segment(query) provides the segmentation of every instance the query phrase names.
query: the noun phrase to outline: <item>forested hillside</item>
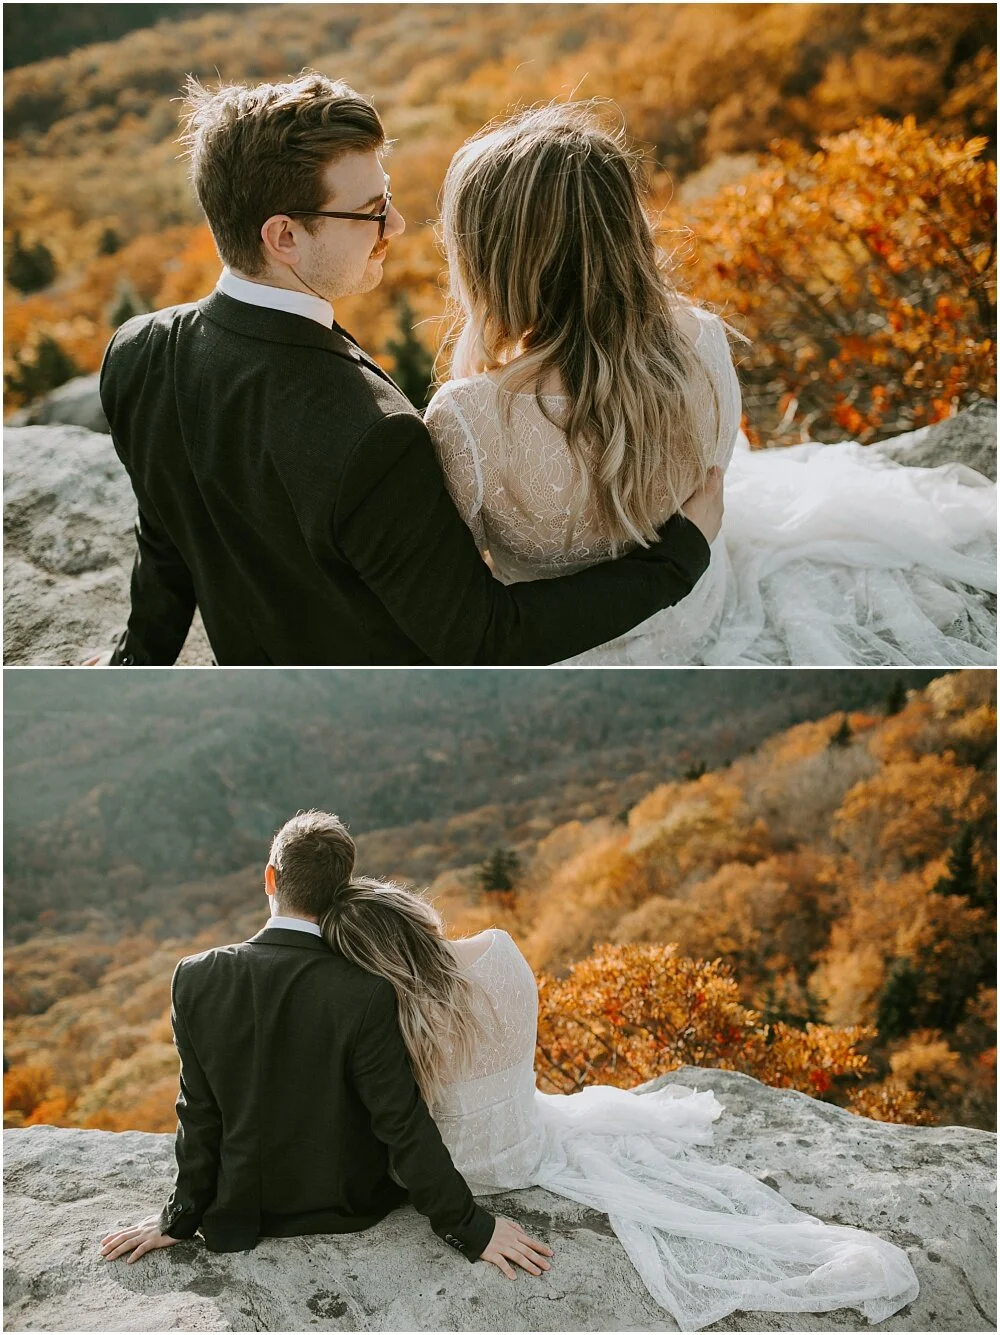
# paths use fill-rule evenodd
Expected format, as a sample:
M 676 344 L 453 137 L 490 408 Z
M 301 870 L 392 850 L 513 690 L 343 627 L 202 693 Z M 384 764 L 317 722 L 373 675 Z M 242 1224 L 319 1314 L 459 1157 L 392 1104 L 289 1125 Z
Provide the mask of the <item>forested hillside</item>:
M 198 298 L 212 287 L 220 266 L 187 182 L 176 141 L 179 87 L 188 71 L 207 79 L 278 79 L 308 65 L 347 79 L 375 100 L 396 143 L 391 162 L 395 197 L 410 227 L 392 247 L 379 293 L 341 304 L 337 315 L 422 397 L 430 355 L 442 337 L 441 257 L 433 237 L 438 191 L 450 156 L 469 133 L 512 107 L 551 98 L 598 97 L 615 100 L 647 161 L 651 206 L 678 285 L 730 316 L 753 341 L 742 362 L 749 434 L 755 443 L 854 435 L 866 441 L 949 415 L 975 395 L 995 393 L 995 7 L 987 5 L 769 4 L 765 5 L 263 5 L 218 7 L 11 71 L 5 82 L 6 402 L 13 407 L 80 370 L 95 370 L 113 327 L 136 310 Z
M 425 878 L 453 936 L 496 924 L 512 933 L 537 971 L 541 990 L 537 1074 L 544 1088 L 569 1091 L 596 1080 L 629 1086 L 688 1062 L 741 1070 L 887 1120 L 991 1125 L 995 1107 L 996 674 L 957 672 L 910 691 L 886 674 L 854 674 L 884 686 L 884 698 L 859 708 L 844 690 L 837 710 L 768 736 L 729 764 L 658 765 L 655 734 L 641 746 L 623 694 L 604 701 L 603 717 L 646 766 L 629 777 L 614 772 L 615 747 L 572 750 L 572 727 L 600 727 L 599 696 L 551 694 L 532 710 L 517 709 L 511 752 L 520 756 L 547 709 L 551 753 L 534 799 L 514 798 L 444 820 L 361 835 L 361 865 L 373 874 L 439 862 Z M 96 883 L 87 871 L 106 851 L 95 819 L 85 829 L 53 822 L 33 838 L 39 860 L 67 839 L 77 877 L 78 931 L 65 930 L 70 873 L 16 873 L 20 908 L 62 874 L 63 900 L 6 953 L 5 1106 L 7 1121 L 170 1130 L 177 1069 L 169 1031 L 168 980 L 178 956 L 256 931 L 263 921 L 262 830 L 251 864 L 227 874 L 208 869 L 186 885 L 164 880 L 146 893 L 137 863 L 109 868 Z M 489 715 L 456 690 L 457 710 L 436 735 L 443 753 L 454 736 L 479 739 L 471 753 L 492 773 Z M 698 673 L 719 683 L 699 704 L 694 687 L 671 693 L 678 708 L 706 722 L 731 685 L 721 674 Z M 399 760 L 411 754 L 400 693 L 388 692 L 385 735 L 399 740 Z M 91 741 L 64 748 L 67 761 L 89 767 L 95 787 L 108 766 Z M 15 774 L 29 774 L 22 748 L 39 718 L 21 723 Z M 758 722 L 779 705 L 747 689 Z M 194 732 L 207 721 L 197 698 L 185 723 Z M 162 700 L 159 746 L 168 747 L 167 698 Z M 511 766 L 499 786 L 507 796 L 523 770 Z M 72 810 L 55 779 L 51 792 L 60 813 Z M 614 674 L 640 696 L 642 676 Z M 55 747 L 38 761 L 54 777 Z M 106 792 L 121 797 L 130 783 L 120 777 Z M 413 707 L 428 708 L 429 695 L 418 689 Z M 158 812 L 145 811 L 154 842 Z
M 3 8 L 3 69 L 8 70 L 46 59 L 65 55 L 82 46 L 116 40 L 129 32 L 154 25 L 163 20 L 176 22 L 222 6 L 198 3 L 157 3 L 147 0 L 143 3 L 6 3 Z
M 181 675 L 156 670 L 128 678 L 23 671 L 5 683 L 5 924 L 17 939 L 46 923 L 65 928 L 95 908 L 136 923 L 155 916 L 170 935 L 194 930 L 193 906 L 176 886 L 257 863 L 274 829 L 294 810 L 314 804 L 341 812 L 357 835 L 380 831 L 384 873 L 431 879 L 444 868 L 476 861 L 494 846 L 539 838 L 559 822 L 581 814 L 615 814 L 657 783 L 701 765 L 723 764 L 783 726 L 837 709 L 880 708 L 894 683 L 923 684 L 933 673 L 795 672 L 495 672 L 382 670 Z M 401 828 L 388 846 L 385 830 Z

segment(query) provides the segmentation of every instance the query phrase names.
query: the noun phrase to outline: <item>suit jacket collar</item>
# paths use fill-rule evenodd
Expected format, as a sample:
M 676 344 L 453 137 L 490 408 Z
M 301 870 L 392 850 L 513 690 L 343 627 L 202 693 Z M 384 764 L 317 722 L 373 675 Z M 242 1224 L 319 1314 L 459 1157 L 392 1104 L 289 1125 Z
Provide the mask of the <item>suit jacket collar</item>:
M 324 349 L 359 365 L 364 365 L 392 384 L 391 377 L 368 356 L 348 333 L 335 323 L 331 330 L 314 321 L 296 314 L 241 302 L 217 290 L 197 303 L 197 309 L 208 319 L 232 332 L 265 341 Z
M 261 944 L 289 946 L 323 952 L 327 954 L 333 953 L 323 939 L 312 934 L 292 929 L 266 927 L 247 940 L 246 944 L 256 945 Z

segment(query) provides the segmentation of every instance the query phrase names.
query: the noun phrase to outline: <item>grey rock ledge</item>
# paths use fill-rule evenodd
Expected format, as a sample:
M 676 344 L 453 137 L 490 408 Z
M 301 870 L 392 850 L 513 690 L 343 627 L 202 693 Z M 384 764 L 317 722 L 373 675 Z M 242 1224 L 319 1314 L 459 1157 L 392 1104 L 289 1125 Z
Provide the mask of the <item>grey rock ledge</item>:
M 487 1263 L 472 1266 L 434 1235 L 425 1219 L 406 1206 L 363 1234 L 263 1240 L 253 1252 L 213 1255 L 197 1239 L 151 1254 L 133 1266 L 101 1261 L 97 1245 L 103 1232 L 154 1213 L 170 1191 L 173 1173 L 172 1136 L 39 1127 L 4 1131 L 5 1212 L 5 1329 L 57 1331 L 303 1331 L 342 1330 L 385 1331 L 674 1330 L 672 1319 L 650 1299 L 604 1217 L 538 1188 L 481 1199 L 487 1208 L 515 1219 L 556 1251 L 551 1271 L 537 1279 L 522 1273 L 513 1284 Z M 994 1197 L 996 1136 L 961 1127 L 921 1128 L 873 1123 L 793 1091 L 772 1089 L 736 1072 L 684 1068 L 643 1088 L 675 1081 L 715 1092 L 725 1108 L 711 1147 L 697 1151 L 716 1161 L 733 1162 L 776 1188 L 795 1205 L 825 1220 L 874 1231 L 907 1250 L 920 1281 L 920 1297 L 877 1329 L 897 1331 L 982 1331 L 995 1329 L 996 1239 Z M 866 1320 L 851 1309 L 818 1315 L 736 1314 L 710 1329 L 728 1331 L 868 1330 Z

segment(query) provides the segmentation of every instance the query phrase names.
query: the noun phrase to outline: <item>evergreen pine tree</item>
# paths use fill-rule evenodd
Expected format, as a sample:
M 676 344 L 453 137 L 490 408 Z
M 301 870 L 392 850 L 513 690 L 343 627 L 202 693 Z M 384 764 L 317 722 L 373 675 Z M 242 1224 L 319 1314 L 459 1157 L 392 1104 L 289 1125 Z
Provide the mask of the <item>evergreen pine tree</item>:
M 830 747 L 844 747 L 849 746 L 853 739 L 853 735 L 847 715 L 845 713 L 837 730 L 831 737 L 829 743 Z
M 20 231 L 14 231 L 11 250 L 7 258 L 6 276 L 11 285 L 23 293 L 31 293 L 46 287 L 52 282 L 56 274 L 56 267 L 52 254 L 41 241 L 28 249 L 22 245 Z
M 958 895 L 966 897 L 974 906 L 979 906 L 979 880 L 974 861 L 975 832 L 971 823 L 964 823 L 949 850 L 945 874 L 936 883 L 933 888 L 936 893 L 944 895 Z
M 98 254 L 108 256 L 117 253 L 121 246 L 121 240 L 117 232 L 114 228 L 109 226 L 104 229 L 98 243 Z
M 515 851 L 511 849 L 496 848 L 481 866 L 479 874 L 480 886 L 485 893 L 496 894 L 508 894 L 516 890 L 516 882 L 520 869 L 519 859 Z
M 910 1032 L 915 1025 L 915 1012 L 920 996 L 920 977 L 909 959 L 903 958 L 895 961 L 880 992 L 877 1004 L 876 1025 L 881 1036 L 886 1039 L 900 1037 Z
M 395 302 L 399 331 L 399 336 L 387 342 L 387 350 L 394 358 L 393 378 L 416 408 L 423 409 L 429 401 L 434 361 L 433 357 L 416 335 L 413 328 L 413 312 L 405 295 L 400 295 Z
M 116 329 L 136 315 L 144 313 L 149 310 L 147 303 L 143 300 L 131 285 L 126 282 L 120 286 L 116 300 L 109 312 L 108 317 L 111 327 Z
M 886 716 L 892 716 L 902 711 L 907 703 L 907 691 L 901 679 L 897 678 L 894 682 L 886 699 L 885 712 Z
M 43 335 L 38 342 L 33 360 L 26 359 L 20 352 L 13 357 L 15 371 L 4 374 L 5 391 L 19 396 L 20 401 L 29 402 L 40 397 L 62 384 L 80 374 L 80 369 L 70 355 L 66 353 L 57 341 L 49 335 Z

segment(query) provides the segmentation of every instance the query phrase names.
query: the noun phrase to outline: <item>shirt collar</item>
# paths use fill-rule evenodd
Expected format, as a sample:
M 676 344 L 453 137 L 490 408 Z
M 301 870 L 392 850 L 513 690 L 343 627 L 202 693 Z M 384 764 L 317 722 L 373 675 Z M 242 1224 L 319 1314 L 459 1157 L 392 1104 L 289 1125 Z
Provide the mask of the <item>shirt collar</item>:
M 299 292 L 250 281 L 236 275 L 226 265 L 216 285 L 217 290 L 234 299 L 249 304 L 294 314 L 310 319 L 329 329 L 333 329 L 334 313 L 331 303 L 310 293 Z
M 323 937 L 318 924 L 294 917 L 279 915 L 271 915 L 267 921 L 264 928 L 277 928 L 287 930 L 296 930 Z

